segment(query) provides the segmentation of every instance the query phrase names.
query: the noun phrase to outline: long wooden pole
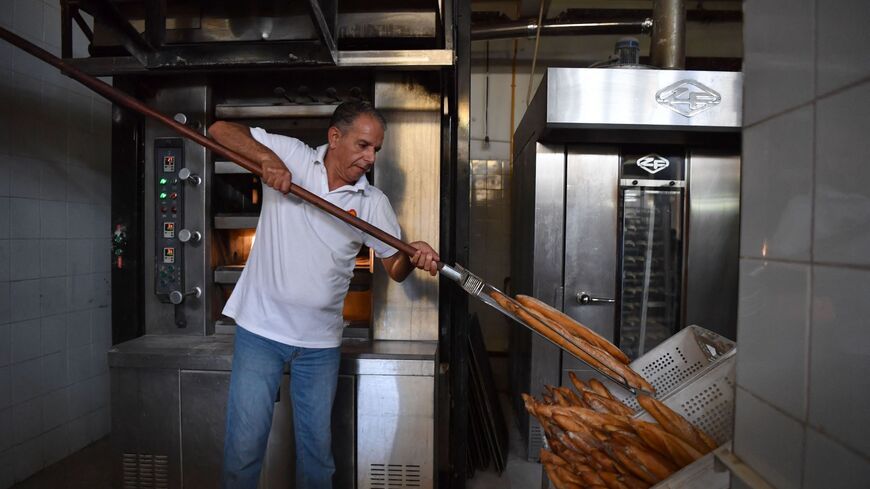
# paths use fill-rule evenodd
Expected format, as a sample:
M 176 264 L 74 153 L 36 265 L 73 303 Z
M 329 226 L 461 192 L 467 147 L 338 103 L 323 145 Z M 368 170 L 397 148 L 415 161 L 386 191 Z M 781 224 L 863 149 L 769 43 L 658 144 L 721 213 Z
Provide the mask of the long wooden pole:
M 171 128 L 183 136 L 228 159 L 257 175 L 262 176 L 260 165 L 206 137 L 198 132 L 147 106 L 135 98 L 126 94 L 66 63 L 62 60 L 0 26 L 0 38 L 51 65 L 111 101 L 155 120 Z M 416 252 L 416 248 L 373 225 L 352 215 L 340 208 L 297 185 L 292 183 L 290 193 L 319 208 L 408 255 L 413 256 Z

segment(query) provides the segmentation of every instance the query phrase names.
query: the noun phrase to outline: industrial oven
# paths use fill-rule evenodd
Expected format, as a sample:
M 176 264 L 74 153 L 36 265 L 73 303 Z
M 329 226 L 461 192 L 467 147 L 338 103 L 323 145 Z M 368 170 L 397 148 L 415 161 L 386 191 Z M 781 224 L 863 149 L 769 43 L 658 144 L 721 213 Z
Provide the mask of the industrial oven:
M 262 188 L 258 178 L 230 161 L 224 161 L 153 121 L 143 121 L 139 138 L 132 138 L 125 144 L 142 146 L 142 268 L 145 335 L 115 346 L 110 352 L 114 444 L 117 450 L 116 479 L 130 488 L 153 482 L 155 487 L 218 487 L 222 455 L 224 422 L 235 324 L 220 313 L 243 268 L 256 235 Z M 416 487 L 433 487 L 435 479 L 435 415 L 439 293 L 436 279 L 416 273 L 401 284 L 391 282 L 368 248 L 361 249 L 344 309 L 345 327 L 339 383 L 333 415 L 333 447 L 336 463 L 335 487 Z M 342 100 L 370 99 L 388 120 L 387 138 L 369 179 L 390 197 L 405 235 L 435 243 L 439 241 L 441 99 L 438 72 L 338 70 L 324 72 L 299 71 L 268 75 L 239 73 L 216 76 L 165 77 L 141 97 L 148 105 L 203 133 L 214 120 L 229 120 L 296 137 L 313 146 L 323 144 L 331 113 Z M 289 379 L 286 375 L 276 399 L 275 416 L 260 487 L 292 487 L 294 459 L 292 417 L 287 391 Z M 118 245 L 117 275 L 125 273 L 125 249 Z M 135 152 L 116 138 L 115 154 Z M 127 223 L 118 218 L 118 233 L 125 233 Z M 122 118 L 117 119 L 116 131 L 125 131 Z
M 558 308 L 616 344 L 633 359 L 642 355 L 687 325 L 696 324 L 734 340 L 736 332 L 742 74 L 738 73 L 643 69 L 635 66 L 619 68 L 583 69 L 549 68 L 515 135 L 512 237 L 512 292 L 532 295 Z M 539 424 L 525 413 L 519 393 L 540 393 L 545 385 L 570 385 L 566 374 L 572 370 L 584 379 L 593 373 L 582 363 L 541 338 L 515 326 L 510 345 L 512 390 L 529 460 L 536 459 L 544 438 Z

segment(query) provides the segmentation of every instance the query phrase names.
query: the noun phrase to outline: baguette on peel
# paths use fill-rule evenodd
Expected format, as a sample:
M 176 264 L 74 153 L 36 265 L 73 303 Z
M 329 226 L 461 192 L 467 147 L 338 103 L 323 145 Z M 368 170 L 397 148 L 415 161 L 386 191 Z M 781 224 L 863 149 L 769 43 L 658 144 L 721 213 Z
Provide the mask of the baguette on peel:
M 592 378 L 588 382 L 589 387 L 596 393 L 602 396 L 617 401 L 606 387 L 606 386 L 597 379 Z
M 695 427 L 684 418 L 669 408 L 660 401 L 645 395 L 641 395 L 637 397 L 638 403 L 661 425 L 664 430 L 680 439 L 702 454 L 706 454 L 716 448 L 715 444 L 706 433 L 702 437 L 701 431 Z
M 630 363 L 630 360 L 625 353 L 603 337 L 581 324 L 562 312 L 533 297 L 520 294 L 516 296 L 516 300 L 525 307 L 529 308 L 562 325 L 574 334 L 602 349 L 621 362 L 625 364 Z
M 588 392 L 584 394 L 584 401 L 597 411 L 602 412 L 607 412 L 618 415 L 627 416 L 631 416 L 635 413 L 629 408 L 620 402 L 597 394 Z

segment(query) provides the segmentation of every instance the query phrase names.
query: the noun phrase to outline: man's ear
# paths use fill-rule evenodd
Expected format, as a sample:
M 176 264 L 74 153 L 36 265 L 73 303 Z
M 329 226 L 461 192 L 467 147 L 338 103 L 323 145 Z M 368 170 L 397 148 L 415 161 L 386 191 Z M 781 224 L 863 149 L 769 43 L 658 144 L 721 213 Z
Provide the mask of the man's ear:
M 341 135 L 340 131 L 336 126 L 331 126 L 328 130 L 328 140 L 329 148 L 332 149 L 336 148 Z

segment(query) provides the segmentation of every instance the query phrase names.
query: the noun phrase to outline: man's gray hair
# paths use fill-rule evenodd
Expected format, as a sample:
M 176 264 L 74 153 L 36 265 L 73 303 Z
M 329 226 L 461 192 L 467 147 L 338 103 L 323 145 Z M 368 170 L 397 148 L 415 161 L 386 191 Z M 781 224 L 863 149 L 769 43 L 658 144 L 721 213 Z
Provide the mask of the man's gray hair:
M 335 110 L 331 118 L 329 127 L 336 126 L 343 134 L 351 127 L 356 119 L 361 115 L 366 114 L 376 119 L 381 124 L 384 131 L 386 131 L 387 125 L 384 117 L 370 102 L 364 101 L 348 101 L 340 104 Z

